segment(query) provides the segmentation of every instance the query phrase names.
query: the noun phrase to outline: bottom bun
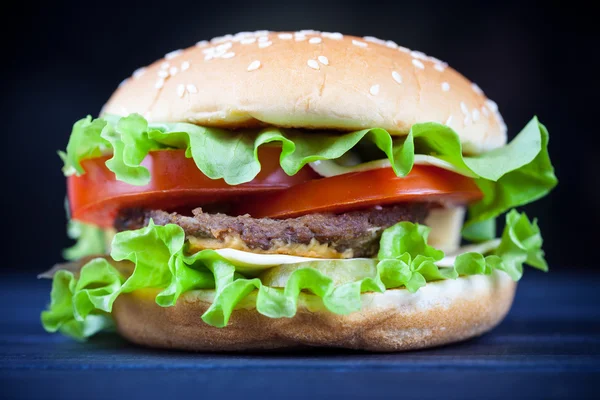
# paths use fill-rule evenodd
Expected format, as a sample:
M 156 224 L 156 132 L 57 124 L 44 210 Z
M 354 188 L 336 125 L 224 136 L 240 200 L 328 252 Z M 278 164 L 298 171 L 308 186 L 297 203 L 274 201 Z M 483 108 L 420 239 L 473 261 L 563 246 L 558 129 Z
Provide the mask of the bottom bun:
M 219 351 L 286 348 L 312 346 L 346 348 L 376 351 L 401 351 L 435 346 L 463 340 L 482 334 L 495 326 L 505 317 L 513 301 L 516 285 L 504 272 L 496 272 L 488 276 L 473 276 L 429 283 L 414 294 L 402 289 L 387 290 L 383 293 L 362 293 L 362 309 L 349 315 L 336 315 L 326 310 L 317 296 L 300 293 L 297 314 L 292 318 L 270 318 L 259 314 L 255 308 L 252 296 L 248 296 L 232 314 L 226 328 L 216 328 L 203 322 L 200 317 L 208 308 L 214 292 L 206 290 L 189 292 L 180 297 L 175 307 L 162 308 L 153 301 L 157 291 L 143 290 L 119 296 L 114 305 L 113 312 L 118 331 L 130 341 L 146 346 L 175 349 L 203 351 Z

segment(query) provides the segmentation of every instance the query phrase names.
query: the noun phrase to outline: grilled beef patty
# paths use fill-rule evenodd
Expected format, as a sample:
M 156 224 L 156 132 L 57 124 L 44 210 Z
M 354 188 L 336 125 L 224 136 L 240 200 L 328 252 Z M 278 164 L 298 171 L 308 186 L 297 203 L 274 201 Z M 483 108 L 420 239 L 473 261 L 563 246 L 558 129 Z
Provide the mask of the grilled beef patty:
M 311 257 L 332 258 L 375 257 L 379 248 L 379 240 L 383 230 L 401 221 L 423 222 L 428 213 L 429 205 L 422 203 L 411 203 L 382 207 L 376 207 L 339 214 L 327 213 L 308 214 L 300 217 L 287 219 L 253 218 L 247 215 L 234 217 L 219 213 L 215 214 L 204 213 L 201 208 L 193 209 L 193 216 L 185 216 L 160 210 L 129 209 L 121 211 L 115 221 L 115 228 L 119 231 L 138 229 L 148 225 L 151 218 L 156 225 L 176 224 L 182 227 L 190 244 L 190 251 L 197 251 L 206 248 L 232 248 L 260 253 L 269 253 L 299 255 Z

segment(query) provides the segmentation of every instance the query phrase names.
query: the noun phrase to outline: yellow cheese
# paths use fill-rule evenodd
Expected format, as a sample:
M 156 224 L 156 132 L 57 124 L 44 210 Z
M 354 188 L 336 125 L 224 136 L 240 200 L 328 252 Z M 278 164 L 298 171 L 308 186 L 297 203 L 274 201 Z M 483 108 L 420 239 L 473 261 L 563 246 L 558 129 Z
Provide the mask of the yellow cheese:
M 273 245 L 268 250 L 263 250 L 259 248 L 250 249 L 244 241 L 237 235 L 227 235 L 222 240 L 202 238 L 198 238 L 191 236 L 187 238 L 189 242 L 189 250 L 192 254 L 205 249 L 233 249 L 260 254 L 282 254 L 314 258 L 327 258 L 332 259 L 349 258 L 353 258 L 353 251 L 349 249 L 341 253 L 328 244 L 322 244 L 313 238 L 308 244 L 288 243 L 281 241 L 273 241 Z
M 455 252 L 459 248 L 461 240 L 461 233 L 466 207 L 451 207 L 449 208 L 436 208 L 431 210 L 424 224 L 432 228 L 428 240 L 428 244 L 447 253 Z

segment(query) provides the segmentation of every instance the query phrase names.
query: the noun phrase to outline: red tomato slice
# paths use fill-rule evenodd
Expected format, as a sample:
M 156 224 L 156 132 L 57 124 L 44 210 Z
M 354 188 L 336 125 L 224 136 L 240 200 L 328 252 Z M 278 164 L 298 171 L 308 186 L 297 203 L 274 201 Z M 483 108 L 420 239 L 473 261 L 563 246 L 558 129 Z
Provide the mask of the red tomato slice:
M 111 156 L 105 156 L 81 161 L 86 174 L 68 177 L 67 186 L 71 214 L 74 219 L 104 227 L 111 227 L 119 209 L 130 207 L 145 207 L 170 210 L 186 206 L 196 207 L 226 199 L 236 199 L 242 195 L 277 192 L 319 176 L 307 166 L 293 176 L 289 176 L 281 169 L 279 162 L 280 148 L 264 147 L 259 149 L 259 158 L 261 162 L 261 170 L 254 180 L 244 184 L 232 186 L 225 183 L 222 179 L 214 180 L 207 177 L 200 171 L 191 158 L 186 158 L 184 150 L 163 150 L 151 152 L 141 164 L 150 170 L 151 180 L 149 184 L 142 186 L 135 186 L 117 180 L 114 174 L 106 168 L 105 161 Z
M 334 212 L 338 213 L 370 206 L 410 202 L 468 203 L 480 200 L 483 196 L 473 179 L 436 167 L 415 165 L 407 177 L 397 177 L 391 168 L 385 168 L 346 174 L 308 181 L 281 192 L 256 196 L 241 203 L 234 211 L 238 214 L 249 214 L 254 217 L 288 218 L 310 213 L 323 212 Z

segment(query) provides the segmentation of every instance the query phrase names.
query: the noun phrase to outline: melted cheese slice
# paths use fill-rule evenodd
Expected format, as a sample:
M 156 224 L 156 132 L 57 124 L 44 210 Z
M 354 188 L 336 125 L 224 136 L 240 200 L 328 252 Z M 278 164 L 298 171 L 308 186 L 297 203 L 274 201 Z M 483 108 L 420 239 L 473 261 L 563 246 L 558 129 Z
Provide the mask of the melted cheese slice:
M 439 208 L 431 209 L 426 219 L 424 224 L 430 227 L 431 229 L 428 239 L 428 244 L 447 253 L 455 252 L 460 247 L 461 239 L 461 234 L 466 208 L 464 207 L 453 207 L 449 208 Z
M 361 258 L 347 259 L 341 259 L 315 258 L 289 255 L 279 254 L 262 254 L 233 249 L 216 249 L 215 252 L 225 259 L 233 264 L 240 273 L 245 274 L 253 275 L 277 266 L 302 264 L 309 263 L 309 264 L 320 263 L 331 265 L 343 266 L 347 263 L 365 262 L 370 263 L 372 259 Z

